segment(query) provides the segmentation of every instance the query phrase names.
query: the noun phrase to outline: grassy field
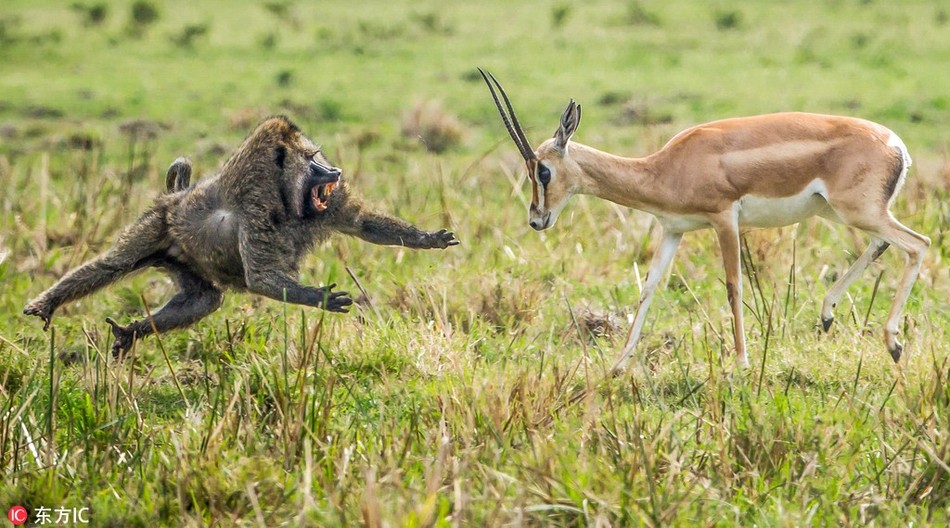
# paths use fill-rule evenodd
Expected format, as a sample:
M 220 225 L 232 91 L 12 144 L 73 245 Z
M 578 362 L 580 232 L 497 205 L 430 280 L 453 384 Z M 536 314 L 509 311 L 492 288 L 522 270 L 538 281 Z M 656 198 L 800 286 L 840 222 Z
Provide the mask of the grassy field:
M 946 525 L 950 520 L 950 274 L 950 8 L 942 1 L 819 0 L 741 3 L 720 1 L 386 2 L 128 2 L 5 0 L 0 11 L 0 467 L 0 506 L 89 508 L 93 526 L 734 526 Z M 746 233 L 746 326 L 752 370 L 733 368 L 731 325 L 715 239 L 708 231 L 686 235 L 667 285 L 657 295 L 630 372 L 601 381 L 624 338 L 658 234 L 649 216 L 586 197 L 575 198 L 553 230 L 538 234 L 527 226 L 524 165 L 508 138 L 474 66 L 490 68 L 506 86 L 534 143 L 550 135 L 569 97 L 585 105 L 577 140 L 618 154 L 645 155 L 687 126 L 718 118 L 784 110 L 850 114 L 878 121 L 901 134 L 916 161 L 895 207 L 896 217 L 934 240 L 902 322 L 905 357 L 895 367 L 880 338 L 904 256 L 890 250 L 848 291 L 830 334 L 821 333 L 818 313 L 824 291 L 866 247 L 863 234 L 823 221 Z M 25 302 L 76 265 L 108 247 L 118 231 L 161 193 L 165 168 L 177 155 L 188 155 L 199 174 L 213 172 L 261 117 L 284 112 L 316 139 L 366 199 L 423 227 L 453 229 L 463 244 L 445 251 L 418 252 L 339 237 L 304 260 L 301 279 L 312 284 L 337 282 L 344 291 L 366 291 L 351 314 L 341 316 L 231 293 L 219 311 L 187 330 L 144 340 L 131 361 L 112 361 L 106 315 L 127 322 L 166 300 L 173 286 L 161 273 L 145 272 L 61 309 L 49 333 L 20 313 Z

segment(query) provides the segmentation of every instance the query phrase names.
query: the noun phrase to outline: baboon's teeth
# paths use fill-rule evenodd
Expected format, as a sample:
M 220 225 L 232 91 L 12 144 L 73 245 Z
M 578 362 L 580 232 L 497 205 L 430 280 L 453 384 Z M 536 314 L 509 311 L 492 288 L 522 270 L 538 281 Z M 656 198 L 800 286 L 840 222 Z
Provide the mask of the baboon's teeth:
M 321 186 L 314 186 L 311 191 L 311 199 L 315 208 L 319 213 L 327 209 L 328 205 L 327 200 L 323 197 L 322 197 L 320 192 Z
M 314 186 L 311 190 L 311 198 L 315 208 L 318 212 L 326 210 L 328 206 L 328 200 L 338 183 L 336 181 L 322 185 Z

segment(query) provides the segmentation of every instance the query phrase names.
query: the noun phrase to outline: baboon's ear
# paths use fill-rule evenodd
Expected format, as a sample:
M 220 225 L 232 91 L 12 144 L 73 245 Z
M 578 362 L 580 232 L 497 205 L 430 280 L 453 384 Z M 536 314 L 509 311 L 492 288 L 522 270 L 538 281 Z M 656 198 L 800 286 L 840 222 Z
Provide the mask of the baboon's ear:
M 571 99 L 562 115 L 559 127 L 554 135 L 556 147 L 564 154 L 566 154 L 568 142 L 576 130 L 579 124 L 581 116 L 581 106 Z
M 275 161 L 276 165 L 282 170 L 284 167 L 287 150 L 285 146 L 281 145 L 276 148 Z

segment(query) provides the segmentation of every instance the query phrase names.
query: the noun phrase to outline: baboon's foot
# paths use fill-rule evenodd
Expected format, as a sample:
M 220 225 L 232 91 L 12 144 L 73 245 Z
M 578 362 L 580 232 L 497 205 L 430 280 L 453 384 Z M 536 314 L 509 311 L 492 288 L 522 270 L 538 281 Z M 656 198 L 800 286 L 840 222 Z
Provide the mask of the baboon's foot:
M 112 319 L 107 317 L 105 321 L 111 325 L 113 334 L 115 339 L 112 349 L 113 358 L 122 359 L 131 349 L 134 343 L 137 334 L 127 326 L 121 326 Z
M 36 299 L 29 302 L 24 308 L 23 313 L 27 315 L 31 315 L 39 317 L 44 321 L 44 325 L 43 330 L 45 331 L 49 329 L 54 308 L 51 303 L 40 299 Z

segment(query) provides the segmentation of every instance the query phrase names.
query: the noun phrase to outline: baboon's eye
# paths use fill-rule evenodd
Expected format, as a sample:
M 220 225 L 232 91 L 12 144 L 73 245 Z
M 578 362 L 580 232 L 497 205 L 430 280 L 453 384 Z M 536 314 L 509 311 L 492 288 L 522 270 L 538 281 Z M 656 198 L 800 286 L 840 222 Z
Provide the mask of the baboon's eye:
M 550 182 L 551 178 L 551 174 L 549 169 L 544 165 L 539 163 L 537 172 L 538 180 L 543 186 L 547 186 Z

